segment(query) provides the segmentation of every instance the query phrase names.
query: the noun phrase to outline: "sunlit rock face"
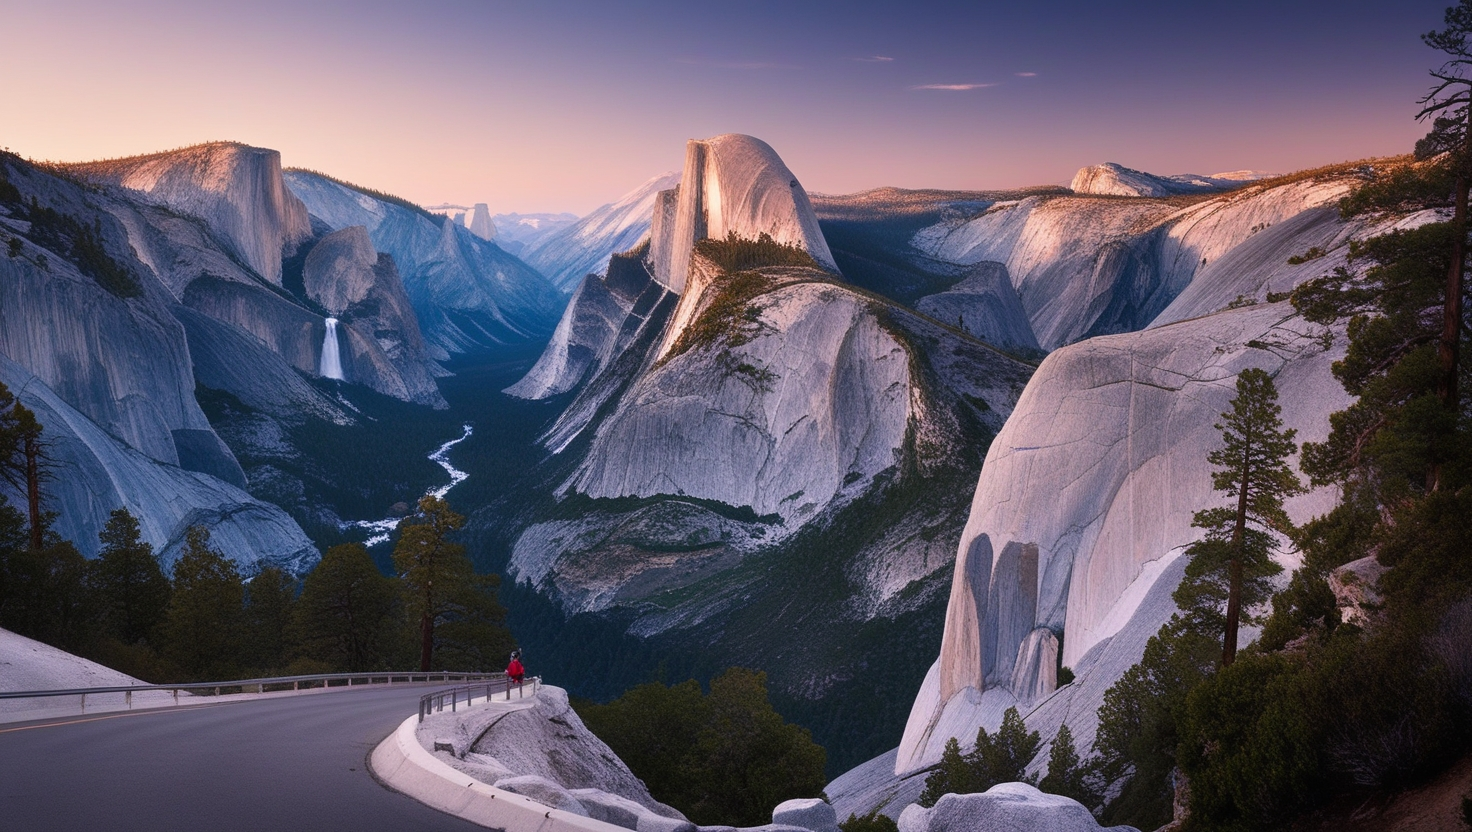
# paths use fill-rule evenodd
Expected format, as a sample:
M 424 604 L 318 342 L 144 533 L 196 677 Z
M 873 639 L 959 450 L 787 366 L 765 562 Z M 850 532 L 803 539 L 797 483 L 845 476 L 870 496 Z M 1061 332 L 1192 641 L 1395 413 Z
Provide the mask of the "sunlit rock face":
M 430 359 L 414 312 L 391 255 L 376 253 L 364 226 L 352 226 L 326 235 L 315 245 L 304 260 L 303 281 L 306 294 L 342 323 L 341 331 L 347 347 L 345 361 L 347 377 L 401 399 L 439 406 L 445 406 L 433 378 L 440 370 Z
M 1070 186 L 1075 193 L 1084 194 L 1158 198 L 1176 195 L 1207 193 L 1241 187 L 1251 181 L 1262 178 L 1266 175 L 1251 171 L 1241 171 L 1204 176 L 1191 174 L 1162 176 L 1131 169 L 1114 162 L 1084 167 L 1077 172 Z
M 1206 455 L 1221 442 L 1214 423 L 1233 395 L 1236 375 L 1251 366 L 1273 373 L 1283 393 L 1285 424 L 1299 431 L 1299 440 L 1320 440 L 1327 433 L 1327 415 L 1348 402 L 1329 369 L 1342 350 L 1324 349 L 1315 329 L 1294 318 L 1287 304 L 1263 304 L 1134 334 L 1095 338 L 1055 352 L 1042 364 L 989 452 L 960 545 L 938 666 L 938 685 L 927 685 L 915 704 L 896 768 L 907 772 L 936 760 L 951 731 L 934 731 L 951 702 L 1000 688 L 1013 700 L 1034 704 L 1052 691 L 1053 660 L 1074 668 L 1128 623 L 1157 577 L 1200 532 L 1190 526 L 1193 512 L 1221 501 L 1212 489 Z M 1290 511 L 1299 522 L 1328 507 L 1330 494 L 1318 493 L 1291 502 Z M 1062 654 L 1046 649 L 1048 639 L 1062 636 Z M 1116 677 L 1129 665 L 1093 670 Z
M 650 179 L 615 202 L 602 206 L 586 216 L 535 239 L 522 254 L 523 259 L 546 276 L 560 290 L 574 292 L 588 274 L 605 274 L 611 255 L 629 250 L 649 235 L 655 206 L 661 192 L 676 187 L 680 180 L 680 173 L 671 172 Z
M 289 187 L 331 231 L 363 225 L 375 250 L 392 255 L 432 358 L 441 361 L 456 353 L 543 338 L 551 332 L 566 300 L 545 278 L 516 258 L 447 217 L 439 217 L 406 204 L 383 200 L 312 172 L 289 170 L 283 175 Z
M 1303 322 L 1288 304 L 1263 299 L 1344 264 L 1349 239 L 1428 221 L 1427 214 L 1398 220 L 1344 222 L 1331 204 L 1351 187 L 1342 174 L 1267 187 L 1253 186 L 1185 208 L 1158 232 L 1162 265 L 1193 273 L 1191 283 L 1142 331 L 1085 340 L 1052 352 L 1032 377 L 1012 416 L 989 449 L 957 555 L 941 651 L 915 702 L 895 763 L 896 773 L 915 772 L 936 761 L 948 737 L 973 737 L 979 725 L 995 729 L 1005 708 L 1017 704 L 1032 727 L 1050 733 L 1066 721 L 1082 748 L 1092 741 L 1103 692 L 1139 657 L 1146 641 L 1175 610 L 1170 595 L 1182 575 L 1181 551 L 1202 533 L 1190 525 L 1194 511 L 1223 501 L 1212 488 L 1206 455 L 1220 444 L 1217 415 L 1228 408 L 1238 373 L 1252 366 L 1272 373 L 1280 392 L 1284 423 L 1303 441 L 1321 441 L 1328 432 L 1328 415 L 1349 403 L 1330 368 L 1343 353 L 1343 336 Z M 1334 494 L 1320 489 L 1289 501 L 1289 516 L 1301 523 L 1331 506 Z M 1049 649 L 1058 649 L 1056 663 L 1076 671 L 1076 682 L 1057 690 Z M 1286 260 L 1315 246 L 1327 255 L 1296 265 Z
M 692 140 L 688 143 L 684 170 L 675 195 L 658 204 L 654 216 L 651 253 L 654 276 L 676 293 L 683 292 L 690 268 L 690 256 L 695 242 L 704 238 L 724 239 L 730 234 L 751 240 L 765 233 L 780 243 L 805 249 L 822 267 L 838 271 L 805 191 L 775 151 L 763 141 L 740 134 L 728 134 L 704 140 Z
M 69 166 L 72 171 L 91 180 L 117 185 L 141 195 L 144 199 L 183 214 L 200 218 L 250 268 L 273 284 L 281 284 L 281 257 L 312 234 L 306 208 L 283 184 L 280 155 L 277 151 L 224 141 L 146 156 Z
M 927 471 L 967 463 L 966 444 L 999 428 L 1031 367 L 911 311 L 855 291 L 836 273 L 805 193 L 769 146 L 745 136 L 725 136 L 687 144 L 687 164 L 678 189 L 663 191 L 653 207 L 652 243 L 612 258 L 606 275 L 585 278 L 537 366 L 507 392 L 532 399 L 571 394 L 569 404 L 540 441 L 557 455 L 578 448 L 558 496 L 603 501 L 630 497 L 642 502 L 627 510 L 606 502 L 576 521 L 550 519 L 527 528 L 515 545 L 508 573 L 551 594 L 571 613 L 640 603 L 640 599 L 736 568 L 746 555 L 778 545 L 806 525 L 892 484 L 904 464 Z M 853 553 L 850 567 L 857 596 L 847 601 L 849 616 L 878 615 L 916 581 L 935 574 L 948 557 L 925 530 L 934 519 L 897 518 L 892 534 Z M 809 254 L 806 265 L 757 264 L 734 275 L 694 248 L 704 238 L 724 240 L 731 233 L 748 241 L 766 236 Z M 635 625 L 642 635 L 697 622 L 721 611 L 714 602 L 666 610 Z
M 894 464 L 910 415 L 910 380 L 906 352 L 853 293 L 826 284 L 800 284 L 762 296 L 762 335 L 726 353 L 716 346 L 680 354 L 642 377 L 625 397 L 619 411 L 601 427 L 587 461 L 571 482 L 573 488 L 594 497 L 665 494 L 688 495 L 793 518 L 829 503 L 847 478 L 867 480 Z
M 1175 313 L 1161 315 L 1184 292 L 1192 293 L 1181 305 L 1197 306 L 1209 297 L 1219 310 L 1236 296 L 1220 296 L 1246 279 L 1247 297 L 1265 298 L 1264 284 L 1274 274 L 1287 271 L 1283 248 L 1305 244 L 1316 234 L 1332 239 L 1341 229 L 1332 207 L 1349 189 L 1343 177 L 1307 180 L 1276 187 L 1251 186 L 1186 205 L 1151 199 L 1109 199 L 1090 196 L 1037 196 L 996 204 L 972 219 L 943 222 L 917 232 L 912 242 L 917 249 L 944 262 L 966 265 L 987 262 L 1004 264 L 1041 348 L 1053 349 L 1087 337 L 1139 330 L 1157 320 L 1176 320 Z

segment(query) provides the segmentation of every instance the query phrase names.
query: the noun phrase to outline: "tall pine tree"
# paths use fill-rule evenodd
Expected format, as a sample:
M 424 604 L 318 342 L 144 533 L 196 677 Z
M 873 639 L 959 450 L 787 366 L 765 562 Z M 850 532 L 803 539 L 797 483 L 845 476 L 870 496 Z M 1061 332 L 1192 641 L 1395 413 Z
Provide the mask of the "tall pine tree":
M 113 511 L 99 536 L 102 546 L 92 567 L 94 584 L 101 598 L 106 624 L 115 636 L 126 644 L 135 644 L 149 637 L 165 616 L 171 591 L 170 584 L 154 556 L 151 545 L 142 539 L 139 521 L 124 507 Z
M 1198 511 L 1192 524 L 1206 530 L 1206 538 L 1188 550 L 1197 568 L 1177 592 L 1177 600 L 1191 601 L 1186 620 L 1214 607 L 1218 599 L 1223 603 L 1222 667 L 1235 661 L 1239 627 L 1247 610 L 1268 597 L 1267 577 L 1281 570 L 1272 560 L 1273 532 L 1286 533 L 1293 528 L 1282 506 L 1284 499 L 1303 490 L 1287 461 L 1296 450 L 1294 429 L 1283 429 L 1276 385 L 1264 370 L 1249 368 L 1240 373 L 1230 411 L 1222 413 L 1216 428 L 1221 431 L 1223 445 L 1208 455 L 1215 490 L 1227 493 L 1234 505 Z

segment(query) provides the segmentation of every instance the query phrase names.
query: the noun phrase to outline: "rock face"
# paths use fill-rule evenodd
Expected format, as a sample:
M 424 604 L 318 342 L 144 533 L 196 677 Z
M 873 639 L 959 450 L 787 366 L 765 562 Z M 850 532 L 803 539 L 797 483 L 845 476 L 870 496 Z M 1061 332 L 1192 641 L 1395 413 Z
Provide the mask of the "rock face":
M 311 235 L 306 207 L 283 185 L 279 152 L 235 143 L 212 143 L 158 154 L 69 166 L 73 172 L 91 180 L 121 186 L 151 202 L 200 219 L 255 272 L 273 284 L 281 285 L 281 258 Z
M 923 297 L 916 304 L 917 309 L 945 323 L 956 323 L 958 327 L 979 338 L 1004 348 L 1031 352 L 1040 349 L 1026 313 L 1002 263 L 983 261 L 971 266 L 963 280 L 944 292 Z
M 1333 206 L 1350 187 L 1343 176 L 1304 179 L 1277 187 L 1253 185 L 1182 207 L 1166 201 L 1047 195 L 997 202 L 970 219 L 944 221 L 919 231 L 911 242 L 918 251 L 945 263 L 967 265 L 988 262 L 1004 264 L 1041 348 L 1054 349 L 1086 337 L 1132 331 L 1189 316 L 1184 310 L 1217 311 L 1239 295 L 1264 300 L 1268 283 L 1281 284 L 1319 266 L 1293 269 L 1284 261 L 1314 244 L 1331 242 L 1344 231 Z
M 1175 610 L 1170 595 L 1182 575 L 1181 551 L 1201 534 L 1190 526 L 1193 511 L 1222 502 L 1212 488 L 1205 456 L 1221 442 L 1214 423 L 1233 395 L 1235 378 L 1245 367 L 1263 368 L 1277 379 L 1286 425 L 1298 430 L 1298 442 L 1323 440 L 1330 414 L 1349 402 L 1330 370 L 1342 353 L 1342 334 L 1326 342 L 1326 332 L 1299 319 L 1288 304 L 1255 300 L 1343 264 L 1348 239 L 1426 220 L 1414 217 L 1373 227 L 1343 222 L 1324 204 L 1349 188 L 1341 175 L 1268 187 L 1257 186 L 1187 208 L 1159 231 L 1163 265 L 1185 262 L 1194 279 L 1144 331 L 1088 339 L 1051 353 L 1034 375 L 1013 414 L 990 447 L 957 555 L 940 657 L 922 686 L 896 757 L 896 773 L 916 772 L 938 759 L 946 738 L 973 736 L 980 725 L 995 729 L 1006 706 L 1019 705 L 1031 727 L 1050 732 L 1066 721 L 1082 748 L 1092 742 L 1101 695 L 1140 655 L 1146 641 Z M 1334 496 L 1322 489 L 1293 499 L 1286 508 L 1297 523 L 1329 509 Z M 1288 265 L 1287 256 L 1320 245 L 1329 254 L 1303 265 Z M 1073 667 L 1077 680 L 1054 693 L 1057 666 Z M 1211 264 L 1191 266 L 1203 250 Z
M 392 256 L 434 359 L 443 360 L 453 353 L 546 337 L 565 300 L 538 272 L 448 217 L 439 217 L 406 203 L 380 199 L 348 185 L 311 172 L 290 169 L 283 174 L 288 187 L 333 231 L 363 225 L 374 249 Z
M 862 485 L 894 463 L 910 418 L 910 380 L 907 354 L 854 294 L 829 284 L 811 283 L 790 286 L 764 295 L 761 334 L 722 357 L 718 350 L 694 350 L 675 357 L 641 378 L 624 398 L 625 405 L 600 428 L 587 461 L 570 483 L 573 488 L 594 497 L 685 495 L 751 508 L 759 515 L 778 514 L 789 520 L 809 515 L 832 500 L 845 483 Z
M 1061 664 L 1072 666 L 1125 625 L 1163 568 L 1200 532 L 1189 525 L 1194 511 L 1220 501 L 1212 490 L 1206 456 L 1220 441 L 1214 418 L 1228 406 L 1237 373 L 1250 366 L 1272 372 L 1284 394 L 1284 420 L 1305 441 L 1319 441 L 1327 432 L 1327 415 L 1347 402 L 1329 370 L 1339 351 L 1324 351 L 1315 329 L 1296 320 L 1287 304 L 1263 304 L 1140 333 L 1097 338 L 1054 352 L 1042 365 L 988 454 L 958 555 L 941 654 L 937 690 L 918 699 L 900 749 L 899 770 L 910 771 L 937 758 L 946 739 L 933 730 L 947 706 L 964 692 L 1006 687 L 1012 697 L 1032 703 L 1051 691 L 1047 651 L 1037 642 L 1064 634 Z M 1289 511 L 1299 522 L 1328 506 L 1328 495 L 1318 493 L 1290 502 Z
M 611 258 L 607 274 L 585 280 L 540 362 L 510 393 L 529 397 L 566 396 L 561 415 L 538 441 L 553 454 L 543 468 L 549 494 L 523 511 L 505 574 L 549 597 L 565 615 L 606 610 L 627 635 L 712 662 L 766 668 L 773 690 L 818 711 L 846 693 L 879 653 L 900 653 L 934 632 L 947 572 L 984 445 L 1001 425 L 1032 367 L 954 328 L 849 286 L 835 272 L 805 195 L 768 146 L 742 136 L 690 143 L 686 171 L 678 191 L 665 191 L 656 210 L 652 244 Z M 585 679 L 585 687 L 615 694 L 637 680 Z M 681 281 L 660 280 L 660 263 L 683 262 Z M 871 650 L 853 651 L 850 639 L 862 630 Z M 917 676 L 929 657 L 909 652 Z M 674 242 L 676 226 L 684 229 L 683 253 Z M 697 238 L 694 219 L 710 220 Z
M 1259 175 L 1247 171 L 1210 176 L 1191 175 L 1159 176 L 1124 167 L 1115 163 L 1105 163 L 1080 169 L 1072 180 L 1071 189 L 1080 194 L 1107 195 L 1133 197 L 1161 197 L 1217 191 L 1240 187 Z
M 216 476 L 190 471 L 153 459 L 115 439 L 69 405 L 36 377 L 0 354 L 0 379 L 40 420 L 57 467 L 68 472 L 47 485 L 45 508 L 59 512 L 54 529 L 90 558 L 100 547 L 98 536 L 112 510 L 124 506 L 139 519 L 142 535 L 167 571 L 181 554 L 187 529 L 194 524 L 210 528 L 212 544 L 236 561 L 246 575 L 270 564 L 296 574 L 303 574 L 315 564 L 319 554 L 297 524 L 280 508 L 258 500 Z M 220 443 L 213 431 L 201 430 L 198 441 Z
M 59 463 L 68 473 L 51 481 L 47 490 L 48 509 L 59 511 L 57 530 L 87 554 L 97 551 L 97 534 L 112 510 L 124 505 L 139 517 L 145 536 L 166 563 L 171 562 L 188 524 L 205 524 L 248 572 L 268 561 L 299 571 L 310 566 L 316 554 L 300 528 L 279 509 L 255 500 L 238 488 L 246 483 L 239 464 L 212 429 L 195 400 L 191 353 L 179 316 L 187 314 L 144 256 L 156 250 L 134 229 L 146 227 L 145 212 L 158 210 L 119 202 L 115 196 L 90 192 L 8 156 L 0 157 L 0 174 L 22 197 L 14 202 L 0 202 L 0 233 L 20 244 L 16 256 L 0 259 L 0 378 L 37 413 Z
M 507 389 L 507 393 L 524 399 L 542 399 L 566 393 L 598 374 L 627 346 L 628 337 L 637 331 L 667 292 L 650 277 L 642 262 L 632 258 L 614 256 L 604 275 L 589 274 L 574 292 L 548 345 L 531 371 L 518 383 Z
M 752 240 L 765 233 L 777 242 L 806 250 L 821 267 L 838 271 L 822 234 L 807 194 L 774 150 L 767 144 L 750 136 L 728 134 L 704 140 L 692 140 L 688 143 L 684 171 L 675 193 L 661 196 L 654 212 L 651 254 L 655 278 L 675 292 L 683 293 L 690 268 L 690 258 L 695 241 L 707 238 L 721 240 L 730 235 Z
M 660 192 L 676 187 L 681 179 L 679 173 L 671 172 L 650 179 L 615 202 L 602 206 L 581 219 L 566 224 L 529 242 L 522 256 L 528 263 L 548 277 L 557 288 L 563 291 L 574 290 L 588 274 L 604 274 L 612 254 L 633 249 L 650 231 L 654 208 Z
M 903 811 L 898 822 L 900 832 L 990 832 L 994 830 L 1026 830 L 1030 832 L 1092 832 L 1102 829 L 1088 809 L 1072 799 L 1044 793 L 1026 783 L 1002 783 L 981 794 L 945 795 L 929 810 L 914 803 Z M 1108 827 L 1121 832 L 1136 832 L 1132 826 Z
M 445 403 L 433 379 L 443 371 L 430 359 L 413 309 L 391 256 L 375 252 L 365 227 L 353 226 L 326 235 L 311 250 L 304 261 L 303 278 L 306 294 L 339 320 L 347 333 L 347 378 L 362 381 L 396 398 L 443 407 Z

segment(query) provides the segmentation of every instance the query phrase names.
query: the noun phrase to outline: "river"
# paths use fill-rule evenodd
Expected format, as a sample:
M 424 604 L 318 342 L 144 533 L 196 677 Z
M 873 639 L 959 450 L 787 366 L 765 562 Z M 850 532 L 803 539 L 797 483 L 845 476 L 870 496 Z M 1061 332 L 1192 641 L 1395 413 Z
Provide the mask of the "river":
M 428 490 L 425 494 L 443 499 L 450 490 L 468 478 L 469 474 L 454 467 L 448 460 L 448 453 L 453 447 L 471 436 L 473 427 L 469 424 L 464 424 L 462 436 L 446 442 L 428 456 L 430 460 L 441 466 L 450 476 L 450 483 Z M 368 546 L 374 546 L 388 541 L 391 533 L 403 518 L 392 517 L 379 520 L 350 522 L 347 526 L 369 530 L 370 535 L 364 543 Z

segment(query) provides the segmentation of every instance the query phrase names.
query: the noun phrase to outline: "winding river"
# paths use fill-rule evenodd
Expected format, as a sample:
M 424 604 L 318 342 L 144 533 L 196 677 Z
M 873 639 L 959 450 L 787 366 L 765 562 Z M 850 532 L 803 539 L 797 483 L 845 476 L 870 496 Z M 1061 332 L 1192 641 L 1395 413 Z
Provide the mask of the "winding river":
M 426 494 L 442 499 L 453 488 L 468 478 L 469 474 L 454 467 L 448 460 L 448 453 L 451 448 L 470 437 L 473 431 L 471 424 L 464 424 L 462 436 L 446 442 L 428 456 L 430 460 L 441 466 L 450 476 L 450 483 L 428 490 Z M 391 532 L 395 529 L 402 518 L 393 517 L 380 520 L 351 522 L 346 526 L 367 529 L 371 534 L 365 542 L 366 546 L 374 546 L 388 541 Z

